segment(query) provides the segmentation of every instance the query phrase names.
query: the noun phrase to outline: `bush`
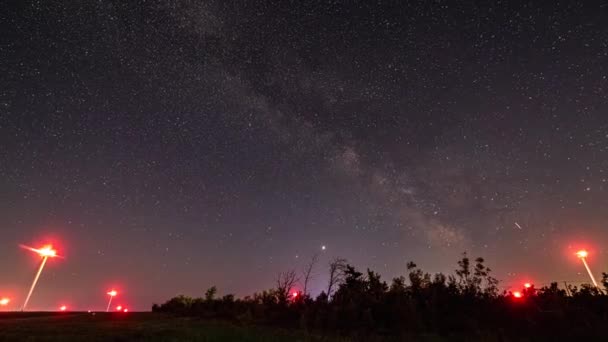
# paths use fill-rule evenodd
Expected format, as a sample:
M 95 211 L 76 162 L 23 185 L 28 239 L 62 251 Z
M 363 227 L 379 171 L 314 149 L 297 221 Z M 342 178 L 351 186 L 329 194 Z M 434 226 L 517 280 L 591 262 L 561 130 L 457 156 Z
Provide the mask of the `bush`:
M 499 332 L 507 338 L 533 337 L 563 339 L 567 337 L 576 338 L 597 336 L 608 323 L 608 295 L 596 288 L 588 285 L 560 289 L 556 283 L 537 289 L 532 286 L 521 290 L 521 298 L 510 292 L 499 294 L 498 281 L 491 276 L 491 270 L 485 266 L 482 258 L 475 259 L 473 267 L 466 254 L 458 262 L 458 267 L 453 275 L 437 274 L 433 276 L 424 272 L 413 263 L 408 263 L 408 276 L 393 279 L 390 285 L 381 280 L 380 275 L 370 270 L 363 273 L 348 265 L 330 265 L 334 291 L 331 297 L 324 292 L 315 299 L 301 292 L 295 297 L 289 295 L 296 279 L 293 272 L 282 273 L 278 282 L 279 287 L 237 300 L 233 295 L 226 295 L 219 299 L 214 298 L 217 291 L 215 286 L 206 291 L 205 298 L 174 297 L 161 305 L 153 304 L 153 311 L 182 315 L 225 320 L 248 324 L 268 325 L 287 328 L 300 328 L 308 331 L 356 336 L 377 335 L 408 336 L 414 333 L 433 333 L 451 337 L 455 334 L 476 335 L 483 339 Z M 608 275 L 604 274 L 603 283 L 608 282 Z

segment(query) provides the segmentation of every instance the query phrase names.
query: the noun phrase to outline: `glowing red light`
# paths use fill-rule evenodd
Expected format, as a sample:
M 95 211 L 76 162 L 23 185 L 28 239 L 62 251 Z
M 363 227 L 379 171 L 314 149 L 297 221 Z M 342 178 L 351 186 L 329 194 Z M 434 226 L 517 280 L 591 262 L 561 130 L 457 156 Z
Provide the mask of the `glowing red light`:
M 52 258 L 57 257 L 57 252 L 52 247 L 52 245 L 46 245 L 41 248 L 35 248 L 24 245 L 21 245 L 22 248 L 32 251 L 38 254 L 42 257 L 48 257 Z
M 4 298 L 0 299 L 0 306 L 5 306 L 9 304 L 10 303 L 10 299 L 8 298 Z
M 527 290 L 528 289 L 532 287 L 532 284 L 530 283 L 525 283 L 524 286 Z
M 129 311 L 126 307 L 123 311 L 123 312 L 127 313 Z
M 60 311 L 66 311 L 67 310 L 67 306 L 64 305 L 60 307 Z
M 121 307 L 120 305 L 116 307 L 117 312 L 118 311 L 121 311 L 122 309 L 122 305 Z
M 517 291 L 512 293 L 515 298 L 519 298 L 518 299 L 523 297 L 523 294 L 521 292 Z
M 581 250 L 576 253 L 576 255 L 580 258 L 586 258 L 588 256 L 588 252 L 585 250 Z
M 298 292 L 293 292 L 292 295 L 294 298 L 298 297 Z
M 110 291 L 106 293 L 112 297 L 116 296 L 118 294 L 117 291 L 113 290 Z

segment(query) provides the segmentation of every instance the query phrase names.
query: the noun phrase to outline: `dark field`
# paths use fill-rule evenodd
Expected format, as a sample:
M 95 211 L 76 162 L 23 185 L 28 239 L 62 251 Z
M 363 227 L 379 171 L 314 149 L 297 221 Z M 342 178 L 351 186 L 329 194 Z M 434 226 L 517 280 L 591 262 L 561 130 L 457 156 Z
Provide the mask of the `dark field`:
M 95 315 L 87 313 L 0 313 L 0 341 L 162 341 L 338 341 L 346 341 L 339 339 L 332 339 L 307 336 L 299 333 L 293 333 L 271 329 L 248 327 L 239 327 L 224 323 L 208 322 L 195 319 L 178 318 L 151 313 L 96 313 Z
M 253 342 L 264 341 L 277 342 L 288 341 L 292 342 L 305 341 L 341 342 L 356 341 L 374 342 L 421 341 L 429 342 L 452 341 L 550 341 L 554 339 L 538 338 L 526 338 L 510 339 L 498 334 L 458 334 L 447 336 L 440 336 L 436 334 L 411 334 L 395 337 L 368 336 L 357 338 L 312 335 L 302 332 L 266 327 L 240 326 L 224 322 L 178 317 L 155 313 L 97 313 L 93 314 L 80 312 L 62 313 L 43 312 L 29 313 L 5 313 L 0 313 L 0 341 L 84 341 L 88 342 L 103 341 L 206 341 L 213 342 L 234 341 Z

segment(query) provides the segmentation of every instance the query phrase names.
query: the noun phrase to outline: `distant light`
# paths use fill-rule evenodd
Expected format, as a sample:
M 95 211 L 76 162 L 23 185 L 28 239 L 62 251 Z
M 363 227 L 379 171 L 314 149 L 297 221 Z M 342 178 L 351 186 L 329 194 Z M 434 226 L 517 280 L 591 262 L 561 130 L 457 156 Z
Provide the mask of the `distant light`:
M 10 299 L 8 298 L 4 298 L 0 299 L 0 306 L 5 306 L 9 304 L 10 303 Z
M 121 307 L 120 305 L 116 307 L 117 312 L 118 311 L 121 311 L 122 309 L 122 305 Z
M 292 295 L 294 298 L 298 297 L 298 292 L 293 292 Z
M 524 286 L 527 290 L 528 289 L 532 287 L 532 284 L 530 283 L 525 283 Z
M 129 311 L 126 307 L 123 311 L 123 312 L 127 313 Z
M 324 245 L 322 246 L 321 247 L 322 250 L 326 250 L 326 246 Z
M 67 306 L 64 305 L 60 307 L 60 311 L 66 311 L 67 310 Z
M 118 294 L 117 291 L 113 290 L 110 291 L 106 293 L 112 297 L 116 296 Z
M 522 298 L 523 296 L 523 294 L 521 292 L 517 291 L 515 292 L 513 292 L 513 296 L 516 298 Z
M 57 257 L 57 252 L 52 247 L 52 245 L 46 245 L 41 248 L 35 248 L 24 245 L 19 245 L 23 248 L 34 252 L 38 254 L 42 257 L 48 257 L 52 258 Z
M 576 255 L 580 258 L 586 258 L 588 256 L 588 252 L 585 250 L 581 250 L 576 253 Z
M 44 257 L 56 257 L 56 251 L 52 249 L 52 246 L 48 245 L 39 250 L 39 254 Z

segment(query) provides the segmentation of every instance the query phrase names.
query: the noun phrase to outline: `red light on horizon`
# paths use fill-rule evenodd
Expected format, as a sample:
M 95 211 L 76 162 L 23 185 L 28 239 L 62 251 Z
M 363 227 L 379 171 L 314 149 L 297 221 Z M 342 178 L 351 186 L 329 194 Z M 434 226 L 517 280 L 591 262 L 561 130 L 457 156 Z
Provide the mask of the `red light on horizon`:
M 524 286 L 527 290 L 528 289 L 532 287 L 532 284 L 530 283 L 525 283 Z
M 116 307 L 117 312 L 118 311 L 121 311 L 122 310 L 122 306 L 120 305 Z
M 66 311 L 67 310 L 67 306 L 64 305 L 60 307 L 60 311 Z
M 298 292 L 293 292 L 292 295 L 294 298 L 298 297 Z
M 123 311 L 123 312 L 127 313 L 129 311 L 126 307 Z
M 107 294 L 113 297 L 117 295 L 118 294 L 117 291 L 113 290 L 112 290 L 108 292 L 107 293 Z
M 10 299 L 5 297 L 1 299 L 0 300 L 0 306 L 5 306 L 9 304 L 10 303 Z
M 519 299 L 523 297 L 523 294 L 521 292 L 517 291 L 513 292 L 513 297 Z

